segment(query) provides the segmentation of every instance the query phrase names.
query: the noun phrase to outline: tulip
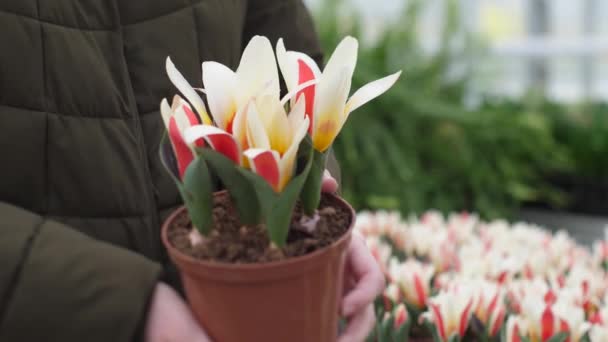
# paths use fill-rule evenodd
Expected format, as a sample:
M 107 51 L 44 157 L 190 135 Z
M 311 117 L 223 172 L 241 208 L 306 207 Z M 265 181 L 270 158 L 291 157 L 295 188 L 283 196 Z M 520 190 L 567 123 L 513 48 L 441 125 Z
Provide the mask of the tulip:
M 491 338 L 497 335 L 503 323 L 506 314 L 506 310 L 503 297 L 503 294 L 501 290 L 496 284 L 488 282 L 481 282 L 477 288 L 478 297 L 476 307 L 474 311 L 475 316 L 486 326 L 487 333 Z
M 244 117 L 239 118 L 239 109 L 244 109 L 253 98 L 269 96 L 279 100 L 280 94 L 278 71 L 271 43 L 266 37 L 254 36 L 244 50 L 237 70 L 233 71 L 229 68 L 217 62 L 207 61 L 202 63 L 202 78 L 205 89 L 200 90 L 205 92 L 211 115 L 216 126 L 227 133 L 234 135 L 243 151 L 247 148 L 243 123 Z M 171 81 L 187 98 L 199 112 L 204 110 L 204 103 L 200 97 L 168 58 L 167 63 L 167 72 Z M 207 118 L 203 124 L 211 124 L 211 120 Z
M 578 342 L 583 340 L 584 335 L 588 332 L 591 327 L 590 323 L 586 321 L 584 309 L 579 306 L 577 306 L 570 302 L 561 300 L 562 301 L 558 301 L 553 307 L 555 314 L 560 319 L 560 331 L 565 331 L 569 332 L 568 342 Z
M 383 293 L 382 297 L 383 297 L 385 309 L 389 310 L 392 307 L 393 303 L 397 303 L 401 301 L 402 299 L 401 292 L 398 286 L 394 283 L 390 283 L 386 288 Z
M 469 324 L 474 302 L 473 296 L 467 288 L 451 287 L 450 289 L 441 292 L 436 296 L 429 299 L 429 306 L 430 310 L 426 312 L 421 316 L 421 320 L 429 322 L 434 325 L 438 335 L 442 342 L 446 342 L 450 340 L 455 336 L 462 338 L 465 334 Z
M 395 309 L 394 313 L 395 317 L 394 324 L 394 328 L 397 329 L 401 328 L 404 324 L 406 324 L 409 318 L 408 313 L 403 303 L 400 303 Z
M 590 328 L 589 324 L 585 320 L 584 311 L 579 307 L 577 307 L 566 301 L 558 301 L 555 305 L 547 304 L 543 298 L 537 296 L 531 297 L 526 297 L 522 305 L 522 312 L 520 316 L 522 320 L 526 325 L 526 331 L 521 333 L 522 336 L 528 337 L 531 341 L 547 342 L 560 333 L 566 332 L 569 336 L 568 342 L 579 342 Z
M 522 342 L 521 336 L 527 336 L 527 326 L 526 322 L 519 316 L 509 316 L 508 322 L 507 320 L 506 342 Z
M 423 264 L 415 260 L 409 260 L 403 263 L 399 263 L 396 259 L 392 258 L 389 264 L 389 276 L 400 288 L 406 301 L 419 309 L 425 308 L 427 304 L 427 300 L 430 294 L 430 282 L 435 270 L 432 265 Z
M 366 237 L 366 244 L 372 255 L 376 260 L 382 270 L 385 272 L 390 258 L 393 252 L 391 246 L 382 241 L 382 239 L 376 236 Z
M 180 179 L 183 178 L 186 169 L 195 157 L 189 143 L 185 142 L 185 133 L 188 128 L 199 124 L 199 118 L 192 110 L 189 104 L 179 96 L 175 96 L 170 107 L 166 99 L 162 100 L 160 107 L 161 114 L 166 128 L 168 132 L 169 139 L 175 153 Z M 191 141 L 200 147 L 204 144 L 200 141 Z
M 258 111 L 258 105 L 254 102 L 249 103 L 246 118 L 246 133 L 249 149 L 243 153 L 247 158 L 251 169 L 267 181 L 276 192 L 281 192 L 293 176 L 298 148 L 301 142 L 306 135 L 309 125 L 309 119 L 304 115 L 304 101 L 299 101 L 288 116 L 282 108 L 270 105 L 271 110 L 266 109 L 262 115 Z
M 311 123 L 309 131 L 312 138 L 314 148 L 320 152 L 326 151 L 331 145 L 346 121 L 350 113 L 382 94 L 394 85 L 402 72 L 399 72 L 367 84 L 358 90 L 349 98 L 353 73 L 356 65 L 358 44 L 357 40 L 351 37 L 346 37 L 337 47 L 322 72 L 316 63 L 312 59 L 301 53 L 286 50 L 282 40 L 278 41 L 276 50 L 278 63 L 289 91 L 293 91 L 296 87 L 312 80 L 317 80 L 317 84 L 306 87 L 297 93 L 296 100 L 302 95 L 306 98 L 306 113 L 310 118 Z

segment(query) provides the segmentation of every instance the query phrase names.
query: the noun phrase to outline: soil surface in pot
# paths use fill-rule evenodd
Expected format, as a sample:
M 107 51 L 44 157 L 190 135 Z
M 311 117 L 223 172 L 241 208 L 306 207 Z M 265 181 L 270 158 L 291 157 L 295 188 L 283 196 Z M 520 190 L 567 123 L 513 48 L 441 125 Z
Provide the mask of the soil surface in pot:
M 329 245 L 340 238 L 349 228 L 351 221 L 350 211 L 330 197 L 323 196 L 318 212 L 319 218 L 314 231 L 310 233 L 305 232 L 300 221 L 303 215 L 301 207 L 297 205 L 293 216 L 286 246 L 280 249 L 271 247 L 269 238 L 265 229 L 264 225 L 249 226 L 240 224 L 235 210 L 228 195 L 215 197 L 213 213 L 214 229 L 201 243 L 193 246 L 189 237 L 192 227 L 190 219 L 186 210 L 174 220 L 168 231 L 168 237 L 171 244 L 183 253 L 202 260 L 230 263 L 259 263 L 277 261 L 310 253 Z

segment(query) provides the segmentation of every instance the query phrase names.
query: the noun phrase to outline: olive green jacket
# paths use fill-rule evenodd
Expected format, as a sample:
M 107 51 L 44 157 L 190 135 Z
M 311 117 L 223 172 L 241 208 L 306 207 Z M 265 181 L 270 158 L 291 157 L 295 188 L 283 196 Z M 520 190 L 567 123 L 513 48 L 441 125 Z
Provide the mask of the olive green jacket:
M 214 60 L 235 68 L 244 46 L 254 34 L 266 35 L 274 42 L 282 36 L 288 48 L 307 52 L 319 61 L 321 54 L 309 15 L 300 0 L 0 0 L 0 341 L 60 341 L 115 342 L 139 340 L 151 291 L 158 279 L 173 279 L 159 237 L 160 224 L 170 211 L 180 204 L 179 192 L 160 164 L 157 150 L 164 127 L 159 112 L 159 101 L 176 93 L 163 70 L 168 55 L 192 84 L 201 88 L 201 61 Z

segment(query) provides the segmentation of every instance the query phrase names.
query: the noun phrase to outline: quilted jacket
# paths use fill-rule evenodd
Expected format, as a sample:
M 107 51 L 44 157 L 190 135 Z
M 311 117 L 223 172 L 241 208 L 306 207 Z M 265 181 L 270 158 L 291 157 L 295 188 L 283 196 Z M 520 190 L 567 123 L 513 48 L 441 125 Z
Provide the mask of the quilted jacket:
M 307 52 L 319 60 L 321 55 L 309 15 L 300 0 L 0 0 L 0 341 L 89 341 L 116 342 L 138 340 L 144 323 L 147 303 L 156 282 L 165 277 L 169 281 L 173 278 L 159 238 L 159 228 L 162 221 L 180 202 L 175 186 L 162 168 L 157 153 L 160 138 L 164 129 L 159 112 L 159 100 L 176 92 L 164 73 L 164 60 L 169 55 L 191 84 L 201 87 L 201 60 L 215 60 L 236 69 L 244 45 L 255 34 L 267 35 L 274 42 L 282 36 L 288 48 Z

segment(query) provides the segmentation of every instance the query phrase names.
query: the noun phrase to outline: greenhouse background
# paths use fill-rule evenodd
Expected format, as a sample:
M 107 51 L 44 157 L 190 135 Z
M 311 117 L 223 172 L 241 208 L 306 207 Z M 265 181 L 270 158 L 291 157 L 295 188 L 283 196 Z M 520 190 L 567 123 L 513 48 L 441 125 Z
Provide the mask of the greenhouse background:
M 343 168 L 343 194 L 359 209 L 394 209 L 406 214 L 418 214 L 432 208 L 444 211 L 474 211 L 486 218 L 506 217 L 512 220 L 525 220 L 556 228 L 567 228 L 583 243 L 603 236 L 603 227 L 608 224 L 608 49 L 608 9 L 608 2 L 597 0 L 386 0 L 376 1 L 352 0 L 308 1 L 327 52 L 345 35 L 350 34 L 361 38 L 362 46 L 355 81 L 358 85 L 398 69 L 405 71 L 401 80 L 387 95 L 353 115 L 334 148 Z

